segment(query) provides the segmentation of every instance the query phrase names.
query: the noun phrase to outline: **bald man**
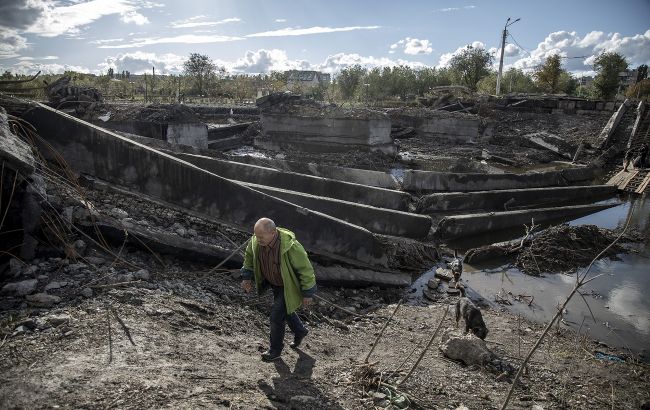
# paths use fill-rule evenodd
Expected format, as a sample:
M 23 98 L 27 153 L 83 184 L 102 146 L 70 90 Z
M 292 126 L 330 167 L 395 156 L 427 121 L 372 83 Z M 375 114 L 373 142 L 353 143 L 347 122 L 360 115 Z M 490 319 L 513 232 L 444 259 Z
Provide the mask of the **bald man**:
M 296 239 L 294 233 L 284 228 L 278 228 L 270 218 L 260 218 L 254 226 L 254 233 L 246 248 L 244 264 L 241 269 L 242 275 L 242 287 L 246 293 L 250 293 L 254 281 L 257 291 L 261 293 L 268 288 L 272 289 L 274 298 L 270 318 L 270 349 L 261 355 L 263 361 L 269 362 L 279 359 L 284 346 L 285 322 L 294 334 L 294 339 L 289 347 L 298 348 L 308 331 L 295 312 L 302 305 L 309 305 L 316 290 L 316 282 L 313 268 L 306 252 L 302 246 Z

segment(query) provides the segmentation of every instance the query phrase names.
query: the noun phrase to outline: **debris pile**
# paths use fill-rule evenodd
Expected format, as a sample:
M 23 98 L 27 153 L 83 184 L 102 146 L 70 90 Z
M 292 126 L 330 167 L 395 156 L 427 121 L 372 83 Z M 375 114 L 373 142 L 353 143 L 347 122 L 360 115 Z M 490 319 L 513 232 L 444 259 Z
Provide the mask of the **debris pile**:
M 194 112 L 191 108 L 181 104 L 150 104 L 135 109 L 132 107 L 112 107 L 113 111 L 110 117 L 111 121 L 139 121 L 155 123 L 201 123 L 202 121 Z
M 70 84 L 72 79 L 68 76 L 63 76 L 47 86 L 46 90 L 50 103 L 57 108 L 75 108 L 77 114 L 81 115 L 87 112 L 91 112 L 96 109 L 98 105 L 103 103 L 103 96 L 96 88 L 84 87 Z
M 588 265 L 597 255 L 611 244 L 618 235 L 615 231 L 601 228 L 594 225 L 573 226 L 566 224 L 551 227 L 521 240 L 489 245 L 469 250 L 465 257 L 465 262 L 475 264 L 490 260 L 503 258 L 512 260 L 515 266 L 525 273 L 535 276 L 550 272 L 571 272 Z M 618 254 L 627 252 L 626 248 L 618 242 L 599 257 L 618 260 Z M 636 234 L 625 234 L 623 240 L 628 242 L 641 240 Z

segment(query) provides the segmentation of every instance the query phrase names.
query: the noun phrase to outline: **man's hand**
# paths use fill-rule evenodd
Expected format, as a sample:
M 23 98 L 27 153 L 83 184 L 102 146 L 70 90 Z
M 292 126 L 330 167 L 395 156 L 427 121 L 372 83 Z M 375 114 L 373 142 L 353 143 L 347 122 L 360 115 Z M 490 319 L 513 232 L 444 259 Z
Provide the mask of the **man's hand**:
M 313 299 L 314 298 L 308 297 L 303 297 L 303 306 L 308 306 L 312 303 Z
M 250 293 L 252 289 L 252 281 L 250 280 L 243 280 L 241 284 L 242 288 L 245 292 L 246 293 Z

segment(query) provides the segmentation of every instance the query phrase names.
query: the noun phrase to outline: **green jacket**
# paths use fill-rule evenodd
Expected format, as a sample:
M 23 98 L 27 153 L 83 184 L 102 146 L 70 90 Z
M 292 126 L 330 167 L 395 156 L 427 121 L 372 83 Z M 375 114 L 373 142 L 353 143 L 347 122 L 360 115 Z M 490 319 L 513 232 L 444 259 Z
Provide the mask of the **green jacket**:
M 316 281 L 314 270 L 302 245 L 297 241 L 293 232 L 283 228 L 277 228 L 280 241 L 280 259 L 281 275 L 284 286 L 284 294 L 287 313 L 291 314 L 301 306 L 303 297 L 312 297 L 316 290 Z M 258 293 L 263 292 L 268 284 L 261 271 L 258 257 L 259 247 L 256 237 L 253 235 L 246 248 L 244 263 L 241 271 L 243 280 L 254 279 Z

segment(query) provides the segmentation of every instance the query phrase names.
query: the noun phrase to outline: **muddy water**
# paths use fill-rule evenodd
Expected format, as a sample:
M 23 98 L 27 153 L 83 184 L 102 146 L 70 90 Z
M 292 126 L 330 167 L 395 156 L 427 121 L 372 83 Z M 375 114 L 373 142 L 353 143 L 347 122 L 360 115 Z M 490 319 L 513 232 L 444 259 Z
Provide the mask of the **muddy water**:
M 585 299 L 593 313 L 594 321 L 587 305 L 579 295 L 575 296 L 567 307 L 562 324 L 605 343 L 641 355 L 646 362 L 650 359 L 650 272 L 650 198 L 633 198 L 616 207 L 569 222 L 574 225 L 592 224 L 609 229 L 623 226 L 629 215 L 632 227 L 640 230 L 645 236 L 645 242 L 632 245 L 632 252 L 620 255 L 621 261 L 605 259 L 598 261 L 591 270 L 589 277 L 603 274 L 584 287 Z M 493 266 L 471 266 L 465 263 L 463 277 L 470 297 L 495 307 L 502 306 L 495 303 L 495 295 L 510 292 L 514 295 L 529 295 L 535 297 L 530 307 L 526 301 L 512 301 L 513 305 L 505 308 L 535 321 L 546 322 L 555 314 L 557 307 L 570 292 L 575 282 L 575 275 L 547 272 L 541 277 L 528 276 L 513 268 Z M 433 274 L 433 270 L 424 274 L 414 285 L 419 293 L 423 285 Z

